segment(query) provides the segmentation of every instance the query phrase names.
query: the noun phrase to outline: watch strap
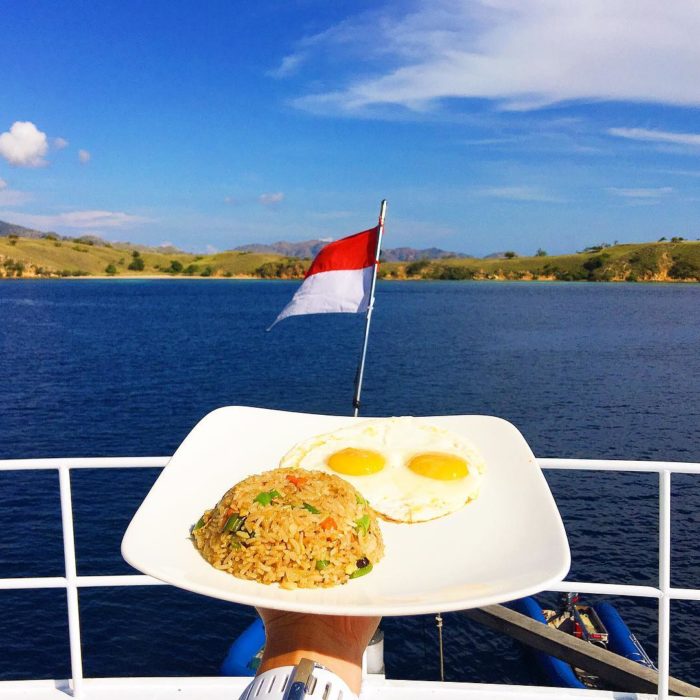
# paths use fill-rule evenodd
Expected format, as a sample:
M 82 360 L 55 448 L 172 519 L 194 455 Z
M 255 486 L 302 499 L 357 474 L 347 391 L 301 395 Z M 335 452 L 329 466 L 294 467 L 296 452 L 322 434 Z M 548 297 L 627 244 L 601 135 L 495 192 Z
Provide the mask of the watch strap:
M 324 667 L 308 659 L 302 659 L 297 666 L 284 666 L 269 670 L 257 675 L 244 691 L 239 700 L 358 700 L 358 697 L 340 677 Z

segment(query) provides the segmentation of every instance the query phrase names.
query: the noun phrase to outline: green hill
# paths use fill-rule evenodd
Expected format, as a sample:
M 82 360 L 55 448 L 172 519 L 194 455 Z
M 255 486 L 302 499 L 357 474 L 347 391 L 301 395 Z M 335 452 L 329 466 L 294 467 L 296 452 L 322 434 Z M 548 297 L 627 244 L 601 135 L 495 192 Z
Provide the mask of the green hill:
M 267 263 L 273 263 L 286 260 L 279 255 L 236 252 L 232 251 L 208 255 L 199 255 L 177 252 L 161 252 L 157 249 L 135 246 L 131 250 L 109 244 L 99 245 L 89 241 L 27 238 L 10 236 L 0 238 L 0 277 L 29 277 L 138 276 L 170 275 L 184 276 L 247 277 L 258 276 L 256 270 Z
M 674 241 L 594 247 L 580 253 L 557 256 L 540 256 L 491 259 L 458 258 L 435 261 L 423 260 L 408 264 L 386 263 L 380 267 L 380 277 L 391 279 L 477 279 L 591 281 L 700 281 L 700 241 Z
M 13 234 L 0 237 L 0 277 L 161 276 L 302 278 L 310 261 L 269 253 L 230 251 L 208 255 L 197 255 L 170 249 L 149 248 L 141 245 L 111 244 L 96 238 L 60 239 L 53 233 L 43 238 L 28 238 Z M 386 279 L 420 279 L 463 280 L 467 279 L 629 281 L 700 281 L 700 242 L 675 239 L 662 242 L 593 247 L 572 255 L 520 257 L 512 253 L 506 258 L 446 258 L 408 262 L 385 262 L 380 267 L 380 277 Z

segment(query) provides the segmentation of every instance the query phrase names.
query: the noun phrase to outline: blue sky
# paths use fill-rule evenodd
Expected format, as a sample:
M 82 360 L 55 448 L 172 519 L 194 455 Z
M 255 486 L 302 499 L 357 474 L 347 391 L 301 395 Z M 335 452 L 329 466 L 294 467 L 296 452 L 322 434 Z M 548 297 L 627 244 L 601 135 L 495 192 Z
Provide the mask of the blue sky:
M 390 3 L 311 0 L 272 2 L 109 1 L 60 3 L 5 0 L 0 31 L 0 219 L 67 235 L 94 234 L 155 245 L 171 243 L 192 251 L 222 250 L 246 243 L 342 237 L 374 223 L 381 197 L 389 200 L 385 246 L 437 247 L 480 255 L 502 250 L 568 252 L 599 242 L 655 240 L 662 236 L 700 237 L 700 42 L 700 4 L 694 0 L 585 0 L 440 0 Z

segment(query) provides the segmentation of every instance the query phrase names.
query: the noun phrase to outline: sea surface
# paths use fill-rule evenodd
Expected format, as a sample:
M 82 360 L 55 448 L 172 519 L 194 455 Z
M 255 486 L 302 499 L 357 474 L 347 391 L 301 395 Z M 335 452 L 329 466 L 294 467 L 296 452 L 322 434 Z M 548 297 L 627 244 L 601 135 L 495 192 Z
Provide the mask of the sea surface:
M 0 283 L 0 457 L 171 455 L 199 418 L 219 406 L 239 404 L 298 411 L 350 415 L 354 376 L 361 345 L 364 318 L 351 314 L 299 317 L 284 321 L 268 334 L 264 331 L 296 290 L 297 282 L 214 280 L 5 280 Z M 363 416 L 479 413 L 499 416 L 515 423 L 539 457 L 597 457 L 700 462 L 700 285 L 380 281 L 369 346 L 362 407 Z M 86 676 L 215 675 L 232 639 L 254 618 L 252 610 L 166 587 L 82 589 L 79 594 Z M 654 475 L 548 471 L 546 475 L 565 522 L 572 550 L 571 580 L 656 585 L 658 578 L 657 536 L 658 478 Z M 58 479 L 54 471 L 0 473 L 0 577 L 63 575 Z M 72 478 L 79 575 L 132 573 L 119 555 L 120 539 L 130 519 L 158 474 L 158 470 L 74 470 Z M 0 591 L 0 679 L 65 678 L 70 672 L 64 590 Z M 447 680 L 529 684 L 540 682 L 519 646 L 506 637 L 472 624 L 457 613 L 443 616 Z M 389 677 L 437 679 L 439 670 L 436 626 L 432 616 L 384 620 L 386 665 Z M 673 586 L 700 587 L 700 477 L 673 476 Z M 700 603 L 672 603 L 672 674 L 700 685 Z M 620 597 L 613 601 L 651 655 L 656 655 L 656 603 Z

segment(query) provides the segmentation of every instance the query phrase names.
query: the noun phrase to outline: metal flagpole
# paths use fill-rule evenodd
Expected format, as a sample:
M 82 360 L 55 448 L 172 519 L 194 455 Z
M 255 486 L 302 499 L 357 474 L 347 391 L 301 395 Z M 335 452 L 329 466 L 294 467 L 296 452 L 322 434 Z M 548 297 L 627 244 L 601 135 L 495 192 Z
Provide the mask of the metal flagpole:
M 360 360 L 355 379 L 355 391 L 353 401 L 354 417 L 358 417 L 360 405 L 360 398 L 368 340 L 369 331 L 374 303 L 374 297 L 381 245 L 387 201 L 382 199 L 380 207 L 380 212 L 378 222 L 378 233 L 374 269 L 370 288 L 369 301 L 365 323 L 364 338 Z

